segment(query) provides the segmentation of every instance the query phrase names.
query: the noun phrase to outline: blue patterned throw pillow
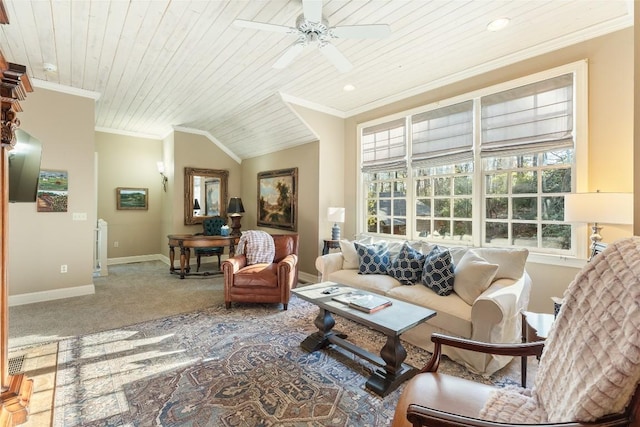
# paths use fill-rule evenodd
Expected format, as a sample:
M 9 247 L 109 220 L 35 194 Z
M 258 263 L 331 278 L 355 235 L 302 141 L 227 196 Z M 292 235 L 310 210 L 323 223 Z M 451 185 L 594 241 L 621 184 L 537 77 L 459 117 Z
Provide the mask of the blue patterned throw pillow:
M 359 259 L 359 274 L 386 274 L 390 264 L 390 257 L 388 248 L 385 242 L 382 242 L 375 244 L 369 246 L 354 242 Z
M 439 295 L 444 296 L 452 294 L 454 285 L 454 269 L 452 261 L 451 254 L 448 250 L 442 250 L 436 246 L 427 256 L 423 269 L 422 278 L 422 283 Z
M 404 242 L 397 256 L 393 261 L 388 271 L 389 275 L 395 278 L 401 283 L 405 285 L 411 285 L 420 282 L 425 261 L 426 255 L 413 248 L 406 242 Z

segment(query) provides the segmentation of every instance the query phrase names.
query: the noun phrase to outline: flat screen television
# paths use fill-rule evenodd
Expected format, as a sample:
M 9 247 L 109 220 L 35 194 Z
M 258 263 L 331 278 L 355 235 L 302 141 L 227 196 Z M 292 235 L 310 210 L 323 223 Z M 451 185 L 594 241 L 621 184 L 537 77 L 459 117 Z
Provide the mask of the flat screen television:
M 16 132 L 16 144 L 13 149 L 9 151 L 8 157 L 9 191 L 9 202 L 28 202 L 32 203 L 36 202 L 39 176 L 40 172 L 42 145 L 40 141 L 24 131 L 18 129 Z

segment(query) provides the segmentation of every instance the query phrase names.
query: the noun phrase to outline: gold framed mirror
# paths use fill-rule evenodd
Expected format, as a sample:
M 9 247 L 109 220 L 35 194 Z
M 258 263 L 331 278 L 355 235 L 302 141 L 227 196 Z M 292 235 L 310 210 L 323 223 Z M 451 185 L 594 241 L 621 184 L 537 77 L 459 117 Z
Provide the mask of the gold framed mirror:
M 227 200 L 228 170 L 201 169 L 199 168 L 185 167 L 184 183 L 185 187 L 184 191 L 185 225 L 201 224 L 205 218 L 216 216 L 226 217 Z

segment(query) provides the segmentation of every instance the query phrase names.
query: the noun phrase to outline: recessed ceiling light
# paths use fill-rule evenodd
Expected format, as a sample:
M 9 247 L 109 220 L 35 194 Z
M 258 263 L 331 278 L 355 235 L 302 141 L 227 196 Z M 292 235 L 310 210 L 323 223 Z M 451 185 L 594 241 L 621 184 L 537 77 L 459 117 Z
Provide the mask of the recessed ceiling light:
M 44 63 L 43 66 L 44 71 L 49 72 L 56 72 L 57 70 L 57 66 L 53 64 L 49 63 Z
M 346 84 L 343 88 L 344 91 L 351 91 L 355 90 L 355 86 L 351 84 Z
M 490 22 L 487 26 L 487 30 L 490 31 L 498 31 L 504 28 L 508 25 L 510 21 L 509 18 L 499 18 Z

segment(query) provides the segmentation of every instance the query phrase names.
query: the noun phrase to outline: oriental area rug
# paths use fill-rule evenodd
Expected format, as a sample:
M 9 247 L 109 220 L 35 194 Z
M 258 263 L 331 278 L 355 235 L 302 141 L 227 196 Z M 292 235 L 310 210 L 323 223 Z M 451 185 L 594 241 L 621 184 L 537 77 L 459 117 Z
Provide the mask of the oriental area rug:
M 281 306 L 269 304 L 237 305 L 228 310 L 222 306 L 178 315 L 60 341 L 53 417 L 55 426 L 312 426 L 386 426 L 390 424 L 402 386 L 383 398 L 368 391 L 364 384 L 375 366 L 331 347 L 311 354 L 300 348 L 300 341 L 317 330 L 313 324 L 318 308 L 292 295 L 288 311 L 281 311 Z M 354 343 L 375 353 L 383 346 L 385 339 L 382 335 L 336 316 L 336 330 L 347 333 Z M 520 372 L 512 369 L 488 379 L 471 374 L 463 367 L 445 358 L 439 371 L 487 383 L 517 386 Z M 408 363 L 419 368 L 428 360 L 428 352 L 407 344 Z

